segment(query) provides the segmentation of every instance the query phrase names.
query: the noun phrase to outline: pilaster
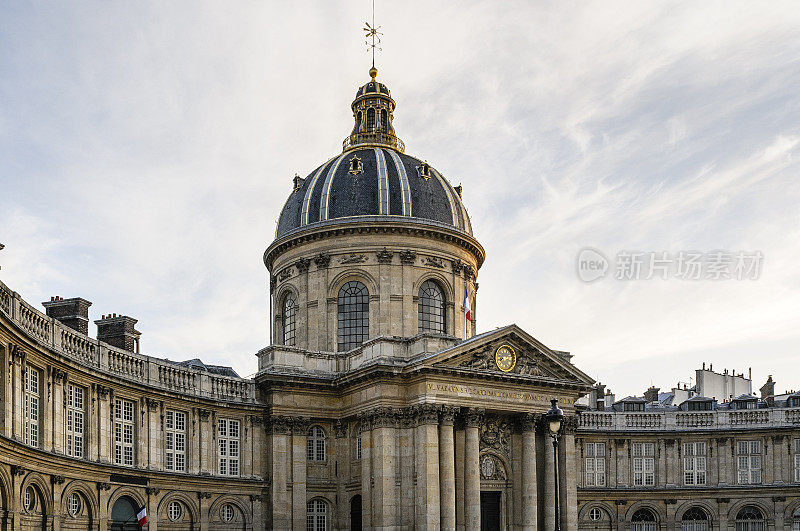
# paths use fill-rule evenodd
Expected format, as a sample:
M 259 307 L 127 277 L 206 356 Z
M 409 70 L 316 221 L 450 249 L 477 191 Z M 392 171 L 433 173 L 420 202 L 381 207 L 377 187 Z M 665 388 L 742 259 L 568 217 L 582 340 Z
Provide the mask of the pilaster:
M 289 454 L 290 420 L 285 417 L 272 417 L 270 421 L 271 443 L 271 476 L 272 480 L 271 487 L 271 498 L 272 514 L 271 529 L 290 529 L 291 516 L 287 486 L 287 480 L 289 476 Z
M 416 408 L 417 421 L 415 447 L 417 474 L 416 506 L 418 510 L 416 517 L 416 525 L 418 529 L 439 530 L 440 528 L 439 453 L 438 444 L 438 407 L 431 404 L 422 404 Z
M 296 417 L 292 419 L 292 448 L 291 452 L 292 458 L 292 528 L 296 531 L 304 531 L 306 528 L 307 474 L 307 434 L 309 426 L 308 418 Z
M 532 531 L 536 529 L 538 524 L 538 500 L 536 466 L 536 428 L 537 418 L 533 413 L 528 413 L 521 418 L 522 438 L 522 495 L 521 499 L 522 511 L 522 529 Z
M 469 408 L 464 415 L 465 433 L 465 454 L 464 458 L 465 470 L 465 530 L 470 531 L 477 531 L 481 529 L 480 518 L 480 497 L 479 444 L 479 428 L 483 421 L 485 412 L 482 408 Z
M 399 505 L 396 490 L 396 472 L 397 468 L 396 441 L 397 412 L 390 408 L 380 408 L 372 415 L 372 447 L 374 451 L 373 468 L 374 483 L 373 502 L 373 529 L 392 529 L 396 527 Z
M 440 513 L 442 530 L 454 530 L 456 526 L 455 458 L 454 437 L 454 424 L 455 408 L 451 406 L 443 406 L 440 414 L 439 435 L 439 441 Z

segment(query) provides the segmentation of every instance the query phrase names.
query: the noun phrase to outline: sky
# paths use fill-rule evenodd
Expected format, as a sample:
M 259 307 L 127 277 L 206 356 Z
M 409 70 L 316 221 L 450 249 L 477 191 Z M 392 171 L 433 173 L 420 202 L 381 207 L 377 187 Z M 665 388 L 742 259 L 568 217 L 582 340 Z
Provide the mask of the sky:
M 771 373 L 778 391 L 800 388 L 800 139 L 800 10 L 794 2 L 378 2 L 375 19 L 384 34 L 376 63 L 397 104 L 394 125 L 409 154 L 427 160 L 463 192 L 476 236 L 486 249 L 475 311 L 480 332 L 515 322 L 551 348 L 570 351 L 576 365 L 621 397 L 690 382 L 703 362 L 742 373 L 752 368 L 755 392 Z M 371 15 L 371 1 L 341 2 L 5 2 L 0 4 L 0 243 L 0 279 L 31 303 L 76 296 L 91 300 L 90 319 L 112 312 L 138 318 L 143 353 L 176 361 L 196 357 L 251 375 L 257 371 L 256 352 L 268 344 L 268 276 L 261 255 L 274 237 L 277 217 L 297 172 L 303 177 L 338 151 L 352 124 L 350 105 L 357 87 L 368 81 L 369 59 L 361 29 Z M 606 274 L 588 283 L 577 256 L 586 248 L 606 258 Z M 699 278 L 678 274 L 692 252 L 702 266 Z M 651 274 L 653 252 L 667 265 Z M 714 263 L 731 274 L 714 280 Z M 749 258 L 744 277 L 734 266 Z

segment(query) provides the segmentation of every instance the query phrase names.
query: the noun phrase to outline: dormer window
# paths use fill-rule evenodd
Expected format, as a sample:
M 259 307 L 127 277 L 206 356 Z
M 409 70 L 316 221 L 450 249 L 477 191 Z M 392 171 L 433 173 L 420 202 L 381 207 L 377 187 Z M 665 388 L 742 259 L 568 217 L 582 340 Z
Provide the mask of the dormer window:
M 429 165 L 426 161 L 422 165 L 417 167 L 418 172 L 420 177 L 421 177 L 427 180 L 430 179 L 431 175 L 431 170 Z
M 643 412 L 645 408 L 644 409 L 645 403 L 629 402 L 625 402 L 623 408 L 624 412 Z
M 353 157 L 349 162 L 349 173 L 353 175 L 357 175 L 363 173 L 363 165 L 361 160 L 357 156 L 353 156 Z

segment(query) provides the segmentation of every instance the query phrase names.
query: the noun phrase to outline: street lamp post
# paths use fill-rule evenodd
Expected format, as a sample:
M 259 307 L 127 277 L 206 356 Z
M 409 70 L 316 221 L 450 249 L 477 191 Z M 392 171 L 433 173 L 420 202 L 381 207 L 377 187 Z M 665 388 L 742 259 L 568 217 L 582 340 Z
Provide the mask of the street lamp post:
M 562 411 L 557 405 L 557 399 L 553 398 L 551 401 L 551 407 L 545 415 L 550 435 L 553 441 L 554 461 L 555 506 L 555 530 L 560 531 L 561 527 L 560 518 L 559 485 L 558 443 L 559 433 L 562 426 L 564 416 Z

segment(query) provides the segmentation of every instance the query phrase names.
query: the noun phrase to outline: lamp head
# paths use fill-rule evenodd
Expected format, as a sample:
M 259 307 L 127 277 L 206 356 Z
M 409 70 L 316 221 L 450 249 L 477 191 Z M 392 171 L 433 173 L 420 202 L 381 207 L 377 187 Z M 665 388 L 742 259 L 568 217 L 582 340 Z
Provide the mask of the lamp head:
M 557 399 L 551 399 L 551 407 L 545 415 L 545 418 L 548 423 L 550 433 L 554 435 L 558 434 L 562 425 L 564 416 L 562 410 L 557 405 Z

